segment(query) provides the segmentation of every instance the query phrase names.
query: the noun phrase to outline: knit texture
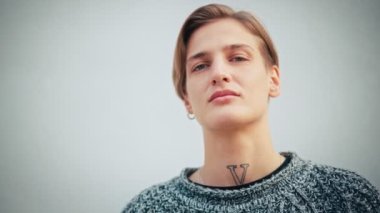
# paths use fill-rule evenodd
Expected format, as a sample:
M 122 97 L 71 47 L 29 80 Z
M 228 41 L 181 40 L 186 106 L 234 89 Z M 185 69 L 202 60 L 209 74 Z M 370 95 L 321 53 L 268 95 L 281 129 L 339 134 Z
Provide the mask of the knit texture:
M 153 186 L 143 191 L 129 202 L 122 213 L 137 212 L 380 212 L 380 198 L 379 193 L 375 187 L 370 184 L 367 180 L 355 173 L 347 170 L 317 164 L 301 159 L 294 153 L 282 153 L 282 155 L 291 157 L 289 164 L 279 172 L 268 179 L 258 183 L 237 189 L 222 189 L 205 187 L 191 182 L 187 177 L 197 169 L 189 168 L 183 170 L 180 175 L 164 183 Z

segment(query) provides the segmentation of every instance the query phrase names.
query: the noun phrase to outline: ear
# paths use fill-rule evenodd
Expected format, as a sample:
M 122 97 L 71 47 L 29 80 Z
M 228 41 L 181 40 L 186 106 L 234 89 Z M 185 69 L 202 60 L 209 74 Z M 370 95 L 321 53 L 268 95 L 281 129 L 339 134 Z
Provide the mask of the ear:
M 186 93 L 183 97 L 183 101 L 185 106 L 188 113 L 193 114 L 193 111 L 189 100 L 187 95 Z
M 269 96 L 272 97 L 276 97 L 280 95 L 280 70 L 278 66 L 274 65 L 273 65 L 270 71 L 269 76 L 270 74 L 269 85 Z

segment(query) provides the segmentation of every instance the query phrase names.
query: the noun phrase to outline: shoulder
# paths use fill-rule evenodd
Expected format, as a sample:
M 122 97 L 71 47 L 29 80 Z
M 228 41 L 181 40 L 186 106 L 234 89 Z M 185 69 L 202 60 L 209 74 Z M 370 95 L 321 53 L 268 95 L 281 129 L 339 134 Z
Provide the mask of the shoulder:
M 315 186 L 319 185 L 321 190 L 325 196 L 330 198 L 328 199 L 336 199 L 341 201 L 339 202 L 344 202 L 348 209 L 354 210 L 367 211 L 374 211 L 372 210 L 380 211 L 380 196 L 378 190 L 366 179 L 355 172 L 348 170 L 325 165 L 310 163 L 311 167 L 308 180 L 308 184 L 315 184 Z
M 357 173 L 346 169 L 338 168 L 331 166 L 324 165 L 318 164 L 313 164 L 311 174 L 317 178 L 326 181 L 326 183 L 330 183 L 335 185 L 337 190 L 344 190 L 342 191 L 353 189 L 364 189 L 370 191 L 374 190 L 374 192 L 378 192 L 377 191 L 374 186 L 366 179 Z
M 173 195 L 173 186 L 174 188 L 176 178 L 174 178 L 166 182 L 154 185 L 144 190 L 137 195 L 129 202 L 127 204 L 122 213 L 137 212 L 148 212 L 152 211 L 153 212 L 162 211 L 164 206 L 165 201 L 170 200 Z

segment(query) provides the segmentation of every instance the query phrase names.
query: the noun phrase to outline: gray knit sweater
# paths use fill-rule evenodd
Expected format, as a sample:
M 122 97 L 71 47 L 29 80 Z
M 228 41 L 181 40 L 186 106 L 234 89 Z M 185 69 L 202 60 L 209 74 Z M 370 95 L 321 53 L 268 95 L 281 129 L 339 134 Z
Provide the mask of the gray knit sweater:
M 284 155 L 291 158 L 289 163 L 281 170 L 269 178 L 255 184 L 251 184 L 237 189 L 220 189 L 207 187 L 196 184 L 190 181 L 187 177 L 196 169 L 184 169 L 179 176 L 174 178 L 167 182 L 153 186 L 145 190 L 131 200 L 122 213 L 131 212 L 380 212 L 380 199 L 379 192 L 365 179 L 353 172 L 328 166 L 315 164 L 309 161 L 305 161 L 293 153 L 281 153 Z

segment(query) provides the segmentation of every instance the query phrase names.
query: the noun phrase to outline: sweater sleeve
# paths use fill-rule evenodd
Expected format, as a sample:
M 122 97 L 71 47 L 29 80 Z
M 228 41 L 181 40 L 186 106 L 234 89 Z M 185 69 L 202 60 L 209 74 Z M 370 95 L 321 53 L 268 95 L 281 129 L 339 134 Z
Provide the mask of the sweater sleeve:
M 333 184 L 333 186 L 342 197 L 346 204 L 350 212 L 380 212 L 380 200 L 379 191 L 366 179 L 354 172 L 346 170 L 340 169 L 336 169 L 336 172 L 332 173 L 330 178 Z
M 125 208 L 123 209 L 122 213 L 138 213 L 163 212 L 168 212 L 168 210 L 171 206 L 169 201 L 174 201 L 170 199 L 170 196 L 165 183 L 161 184 L 154 185 L 144 190 L 133 198 L 127 204 Z
M 150 188 L 146 189 L 139 194 L 132 198 L 127 204 L 123 210 L 122 213 L 133 213 L 148 212 L 152 212 L 150 208 L 151 208 L 151 206 L 154 201 L 154 193 L 155 191 L 153 186 L 152 188 Z
M 129 202 L 127 204 L 123 210 L 122 213 L 135 213 L 144 211 L 143 202 L 140 201 L 141 197 L 141 195 L 137 195 Z

